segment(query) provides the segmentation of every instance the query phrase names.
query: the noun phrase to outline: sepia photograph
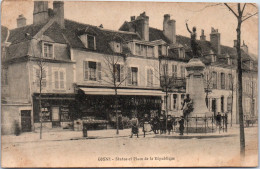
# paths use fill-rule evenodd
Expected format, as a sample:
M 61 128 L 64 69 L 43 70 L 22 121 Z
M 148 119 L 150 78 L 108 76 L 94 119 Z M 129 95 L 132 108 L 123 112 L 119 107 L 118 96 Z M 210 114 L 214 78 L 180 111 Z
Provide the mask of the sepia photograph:
M 1 4 L 1 168 L 13 168 L 130 167 L 258 167 L 258 45 L 259 27 L 258 4 L 237 2 L 219 3 L 215 2 L 117 1 L 54 1 L 32 0 L 3 0 Z

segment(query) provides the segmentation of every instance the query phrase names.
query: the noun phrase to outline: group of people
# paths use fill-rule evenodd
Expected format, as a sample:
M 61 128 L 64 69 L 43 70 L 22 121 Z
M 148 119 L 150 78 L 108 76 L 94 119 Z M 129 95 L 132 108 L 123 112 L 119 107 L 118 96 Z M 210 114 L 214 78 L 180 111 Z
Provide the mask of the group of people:
M 161 117 L 155 116 L 149 117 L 148 114 L 145 114 L 143 118 L 139 121 L 137 117 L 135 115 L 131 120 L 131 129 L 132 127 L 131 134 L 131 139 L 135 134 L 138 138 L 139 131 L 139 127 L 143 128 L 142 129 L 143 135 L 145 137 L 147 132 L 149 132 L 153 131 L 155 135 L 156 134 L 166 134 L 167 130 L 168 132 L 169 135 L 172 130 L 173 132 L 173 127 L 176 127 L 179 122 L 179 125 L 180 135 L 183 135 L 184 127 L 184 117 L 182 116 L 177 118 L 173 117 L 170 115 L 169 114 L 166 120 L 166 117 L 163 115 L 159 116 Z

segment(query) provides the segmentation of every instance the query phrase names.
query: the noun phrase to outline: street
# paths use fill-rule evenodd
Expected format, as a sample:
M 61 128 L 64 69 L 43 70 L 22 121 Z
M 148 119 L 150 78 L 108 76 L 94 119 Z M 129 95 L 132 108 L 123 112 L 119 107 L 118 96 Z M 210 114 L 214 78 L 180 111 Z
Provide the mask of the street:
M 246 138 L 246 156 L 245 161 L 242 165 L 239 159 L 239 140 L 238 125 L 230 130 L 230 135 L 223 135 L 223 137 L 198 137 L 194 136 L 193 138 L 181 139 L 176 132 L 169 136 L 167 135 L 157 135 L 151 134 L 146 137 L 130 138 L 128 136 L 115 138 L 82 139 L 74 140 L 59 140 L 20 142 L 3 142 L 8 137 L 2 136 L 2 167 L 15 167 L 19 166 L 26 167 L 109 167 L 107 166 L 120 167 L 125 166 L 132 167 L 136 166 L 165 167 L 216 166 L 258 166 L 258 127 L 245 128 Z M 208 134 L 201 134 L 201 136 L 205 136 Z M 17 136 L 18 141 L 20 136 Z

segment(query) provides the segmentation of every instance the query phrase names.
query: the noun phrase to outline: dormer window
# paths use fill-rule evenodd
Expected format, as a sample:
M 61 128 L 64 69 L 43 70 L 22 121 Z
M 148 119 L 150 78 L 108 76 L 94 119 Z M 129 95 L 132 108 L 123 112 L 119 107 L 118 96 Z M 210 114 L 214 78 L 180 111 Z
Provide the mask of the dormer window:
M 86 36 L 87 40 L 87 48 L 90 49 L 95 50 L 95 36 L 91 35 L 88 35 Z
M 115 53 L 122 53 L 122 44 L 118 42 L 112 42 L 112 47 Z
M 141 56 L 154 57 L 154 46 L 147 45 L 141 44 L 136 43 L 135 46 L 135 54 Z
M 159 45 L 158 48 L 158 55 L 161 56 L 162 54 L 162 45 Z
M 249 67 L 251 71 L 253 68 L 253 61 L 250 60 L 249 63 Z
M 54 58 L 54 55 L 53 44 L 47 43 L 43 43 L 43 57 L 46 58 Z
M 183 48 L 179 48 L 179 58 L 185 58 L 185 49 Z
M 232 63 L 232 62 L 231 58 L 228 58 L 228 65 L 231 65 Z
M 212 55 L 211 57 L 212 63 L 216 62 L 216 55 Z

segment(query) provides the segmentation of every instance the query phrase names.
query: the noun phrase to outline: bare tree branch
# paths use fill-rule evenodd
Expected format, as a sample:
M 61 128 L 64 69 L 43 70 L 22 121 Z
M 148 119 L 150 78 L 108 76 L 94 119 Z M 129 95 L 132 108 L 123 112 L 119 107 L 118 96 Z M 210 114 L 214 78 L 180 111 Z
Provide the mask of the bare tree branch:
M 223 4 L 226 6 L 238 19 L 238 14 L 236 14 L 232 8 L 226 3 Z
M 249 16 L 242 20 L 242 22 L 243 22 L 248 19 L 258 14 L 258 12 L 255 13 Z

